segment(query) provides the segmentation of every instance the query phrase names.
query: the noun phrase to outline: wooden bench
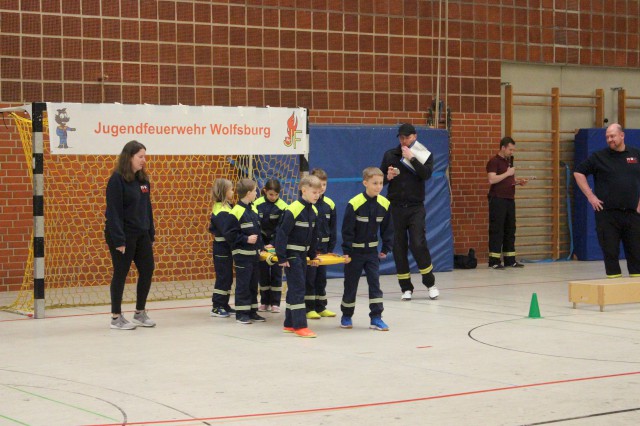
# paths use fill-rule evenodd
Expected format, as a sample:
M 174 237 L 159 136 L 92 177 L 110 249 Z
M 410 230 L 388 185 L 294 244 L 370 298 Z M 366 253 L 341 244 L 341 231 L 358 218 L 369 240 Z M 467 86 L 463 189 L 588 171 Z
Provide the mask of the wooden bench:
M 600 306 L 600 312 L 604 312 L 604 306 L 613 304 L 636 303 L 640 302 L 640 278 L 617 278 L 613 279 L 607 279 L 572 281 L 569 282 L 569 301 L 573 303 L 574 310 L 577 303 L 595 304 Z

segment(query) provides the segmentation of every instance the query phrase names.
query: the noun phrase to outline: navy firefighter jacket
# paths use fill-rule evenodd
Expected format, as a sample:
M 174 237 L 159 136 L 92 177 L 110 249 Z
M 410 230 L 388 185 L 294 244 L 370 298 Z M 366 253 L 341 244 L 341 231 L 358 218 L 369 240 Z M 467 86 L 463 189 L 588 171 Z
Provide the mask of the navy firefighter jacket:
M 318 251 L 322 253 L 332 253 L 335 248 L 337 237 L 337 220 L 335 208 L 335 203 L 328 197 L 323 194 L 315 204 L 318 214 L 317 224 L 319 244 L 318 245 Z
M 378 232 L 379 228 L 382 242 L 381 252 L 386 254 L 391 251 L 393 239 L 393 228 L 389 209 L 390 201 L 383 196 L 370 197 L 364 192 L 352 198 L 346 206 L 342 227 L 343 249 L 343 254 L 351 256 L 355 253 L 366 253 L 377 252 L 379 243 Z
M 281 263 L 290 256 L 295 254 L 308 256 L 312 259 L 316 257 L 317 249 L 317 230 L 316 226 L 317 214 L 317 210 L 314 205 L 306 201 L 302 198 L 290 204 L 284 212 L 281 221 L 276 230 L 275 244 L 276 254 Z
M 288 207 L 287 203 L 280 198 L 277 199 L 275 203 L 271 202 L 264 195 L 256 200 L 253 204 L 256 208 L 259 216 L 263 241 L 265 245 L 272 244 L 274 243 L 276 229 L 283 211 Z
M 258 256 L 260 252 L 264 247 L 261 236 L 259 217 L 251 203 L 248 205 L 240 201 L 232 208 L 229 214 L 229 218 L 224 229 L 223 234 L 231 248 L 233 256 Z M 255 244 L 248 243 L 248 237 L 254 234 L 259 236 Z
M 152 242 L 155 240 L 155 230 L 152 207 L 150 198 L 151 186 L 148 181 L 139 181 L 137 178 L 128 183 L 119 172 L 114 172 L 109 179 L 106 190 L 106 209 L 105 213 L 106 221 L 105 228 L 109 233 L 115 247 L 125 246 L 126 236 L 148 234 Z
M 216 202 L 213 206 L 208 231 L 214 235 L 214 241 L 213 246 L 214 254 L 223 255 L 231 255 L 231 249 L 223 234 L 226 224 L 229 220 L 229 215 L 232 209 L 228 204 L 224 204 L 220 202 Z

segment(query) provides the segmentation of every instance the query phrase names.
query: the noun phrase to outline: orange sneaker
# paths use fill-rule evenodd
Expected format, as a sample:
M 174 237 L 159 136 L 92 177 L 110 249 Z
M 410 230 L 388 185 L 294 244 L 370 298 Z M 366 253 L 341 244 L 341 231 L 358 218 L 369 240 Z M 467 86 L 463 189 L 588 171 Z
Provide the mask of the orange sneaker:
M 299 329 L 294 329 L 294 332 L 297 336 L 305 338 L 313 338 L 317 337 L 316 333 L 315 333 L 311 330 L 308 328 L 301 328 Z
M 294 333 L 295 329 L 292 327 L 283 327 L 283 332 L 286 333 Z

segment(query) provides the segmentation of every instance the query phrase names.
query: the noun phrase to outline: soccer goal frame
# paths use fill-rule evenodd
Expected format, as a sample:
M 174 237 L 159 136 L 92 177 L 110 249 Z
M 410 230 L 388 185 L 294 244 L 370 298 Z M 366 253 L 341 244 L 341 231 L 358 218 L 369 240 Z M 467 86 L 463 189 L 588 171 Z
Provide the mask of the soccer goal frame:
M 182 227 L 177 235 L 165 235 L 164 239 L 184 240 L 183 246 L 199 243 L 197 239 L 204 240 L 208 256 L 203 256 L 201 249 L 196 259 L 189 259 L 189 254 L 170 252 L 169 242 L 160 242 L 160 259 L 161 273 L 153 285 L 163 288 L 161 297 L 150 295 L 149 300 L 167 300 L 176 298 L 194 298 L 210 296 L 214 275 L 210 254 L 210 244 L 204 221 L 210 210 L 208 196 L 215 173 L 204 174 L 202 170 L 213 164 L 211 158 L 217 158 L 220 176 L 234 180 L 245 177 L 256 180 L 260 188 L 268 178 L 275 177 L 280 180 L 285 190 L 281 195 L 287 201 L 291 202 L 298 197 L 297 185 L 301 176 L 309 173 L 308 148 L 306 152 L 292 155 L 243 153 L 243 154 L 208 156 L 155 155 L 152 148 L 148 145 L 147 154 L 150 158 L 152 185 L 162 191 L 162 185 L 184 178 L 184 174 L 172 170 L 184 162 L 200 167 L 198 177 L 203 180 L 201 191 L 208 194 L 199 198 L 198 204 L 206 204 L 202 209 L 189 205 L 183 211 L 169 206 L 171 199 L 189 192 L 185 185 L 173 185 L 170 193 L 157 199 L 152 191 L 156 219 L 158 223 L 156 212 L 164 208 L 175 210 L 170 217 L 171 226 L 178 227 L 181 222 L 193 222 L 188 228 Z M 51 263 L 63 264 L 55 267 L 64 270 L 74 269 L 74 275 L 83 275 L 83 264 L 64 265 L 65 261 L 55 260 L 55 251 L 65 251 L 58 246 L 50 248 L 54 242 L 48 240 L 53 226 L 45 223 L 45 213 L 50 216 L 64 216 L 66 213 L 51 213 L 51 202 L 47 196 L 52 196 L 57 204 L 66 196 L 57 190 L 47 195 L 47 187 L 52 181 L 61 178 L 74 179 L 73 173 L 66 175 L 59 170 L 60 163 L 67 161 L 63 156 L 51 156 L 51 148 L 44 144 L 53 137 L 47 127 L 48 120 L 53 118 L 53 112 L 47 113 L 47 104 L 39 102 L 21 107 L 0 109 L 3 113 L 25 111 L 31 115 L 30 135 L 21 135 L 21 139 L 30 138 L 33 192 L 33 234 L 25 274 L 25 281 L 15 303 L 7 309 L 38 318 L 45 318 L 45 308 L 102 304 L 108 303 L 105 298 L 97 302 L 87 295 L 89 288 L 99 287 L 101 297 L 108 294 L 108 281 L 105 277 L 110 276 L 110 261 L 106 247 L 100 240 L 100 231 L 96 225 L 96 218 L 88 219 L 84 216 L 77 220 L 80 227 L 85 223 L 92 223 L 87 233 L 91 235 L 90 248 L 85 247 L 84 235 L 76 234 L 72 244 L 78 256 L 87 250 L 94 250 L 101 259 L 100 264 L 90 263 L 84 269 L 93 271 L 88 284 L 80 282 L 69 288 L 58 288 L 60 270 L 51 270 Z M 91 156 L 88 168 L 97 167 L 102 173 L 101 178 L 112 171 L 115 161 L 115 155 L 109 155 L 97 162 Z M 308 111 L 304 109 L 305 129 L 303 136 L 307 147 L 309 138 Z M 158 168 L 154 164 L 162 163 L 167 166 L 160 171 L 167 173 L 163 182 L 158 182 Z M 91 199 L 104 198 L 103 188 L 99 185 L 91 191 L 100 195 Z M 68 170 L 84 174 L 84 169 L 71 165 Z M 174 281 L 166 270 L 173 267 L 177 270 Z M 133 270 L 126 286 L 131 287 L 136 278 Z M 56 174 L 46 176 L 46 161 Z M 48 300 L 53 294 L 67 297 L 54 301 Z M 197 216 L 197 222 L 188 217 L 183 217 L 186 213 Z M 198 279 L 189 279 L 190 268 L 199 272 L 191 274 Z M 94 210 L 101 207 L 97 204 L 85 206 Z M 45 268 L 45 244 L 49 263 Z M 144 138 L 129 137 L 144 142 Z M 81 176 L 80 183 L 85 182 L 85 176 Z M 197 282 L 193 288 L 186 284 Z M 15 114 L 14 118 L 24 118 Z M 156 223 L 156 227 L 164 225 Z

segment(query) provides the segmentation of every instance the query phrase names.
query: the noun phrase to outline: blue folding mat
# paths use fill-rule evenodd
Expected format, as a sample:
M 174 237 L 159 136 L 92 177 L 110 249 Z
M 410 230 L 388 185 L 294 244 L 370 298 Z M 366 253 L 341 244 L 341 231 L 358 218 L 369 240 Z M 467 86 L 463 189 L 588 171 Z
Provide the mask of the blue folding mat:
M 310 148 L 309 161 L 310 169 L 323 168 L 329 176 L 326 195 L 335 202 L 338 221 L 338 241 L 334 252 L 342 253 L 341 227 L 346 205 L 351 198 L 365 189 L 362 183 L 362 169 L 372 166 L 380 167 L 384 152 L 399 145 L 396 126 L 354 126 L 310 125 Z M 429 149 L 434 157 L 434 173 L 426 184 L 426 194 L 425 205 L 427 213 L 426 221 L 427 239 L 435 272 L 451 271 L 453 267 L 453 238 L 451 226 L 450 192 L 448 180 L 445 173 L 449 163 L 449 140 L 447 131 L 422 127 L 417 127 L 418 140 Z M 380 264 L 380 273 L 384 275 L 396 274 L 393 258 L 389 256 Z M 328 266 L 328 277 L 333 278 L 343 277 L 343 265 Z M 418 272 L 415 261 L 410 254 L 409 259 L 412 273 Z M 382 193 L 386 197 L 387 190 L 386 186 Z

